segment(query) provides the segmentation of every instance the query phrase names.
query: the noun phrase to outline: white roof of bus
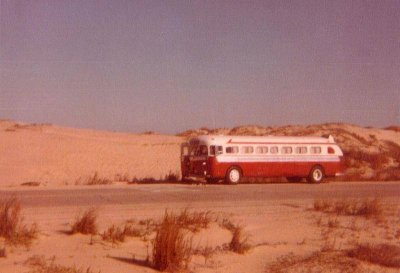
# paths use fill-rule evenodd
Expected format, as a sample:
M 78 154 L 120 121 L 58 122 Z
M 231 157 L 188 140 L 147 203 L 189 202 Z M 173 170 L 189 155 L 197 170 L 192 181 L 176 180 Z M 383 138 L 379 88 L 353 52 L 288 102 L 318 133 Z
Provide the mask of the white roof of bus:
M 241 145 L 249 144 L 247 145 L 266 144 L 329 144 L 336 144 L 332 136 L 329 136 L 329 138 L 319 137 L 302 137 L 280 136 L 226 136 L 206 135 L 202 135 L 197 137 L 192 138 L 191 140 L 197 140 L 202 143 L 205 143 L 209 145 L 220 145 L 233 144 Z

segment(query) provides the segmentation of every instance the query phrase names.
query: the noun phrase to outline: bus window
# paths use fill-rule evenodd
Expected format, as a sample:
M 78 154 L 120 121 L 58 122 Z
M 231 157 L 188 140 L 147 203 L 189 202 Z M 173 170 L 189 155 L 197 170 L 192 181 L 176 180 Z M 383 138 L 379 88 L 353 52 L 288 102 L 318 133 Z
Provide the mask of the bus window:
M 312 154 L 320 154 L 321 152 L 321 147 L 317 146 L 312 146 L 310 150 Z
M 291 154 L 293 150 L 292 147 L 288 146 L 285 146 L 281 148 L 281 153 L 284 154 Z
M 189 146 L 189 154 L 190 156 L 194 156 L 196 153 L 197 147 L 193 146 Z
M 215 152 L 216 149 L 214 145 L 210 146 L 210 155 L 215 155 L 216 151 Z
M 239 150 L 237 146 L 228 146 L 230 147 L 226 147 L 226 153 L 229 154 L 233 154 L 238 153 Z
M 201 150 L 201 155 L 208 155 L 208 149 L 206 145 L 202 145 L 200 146 Z
M 208 149 L 206 145 L 202 145 L 198 146 L 198 147 L 196 151 L 196 156 L 208 155 Z
M 223 153 L 223 149 L 222 146 L 217 146 L 214 145 L 210 146 L 210 155 L 218 155 Z
M 268 147 L 264 146 L 260 146 L 256 147 L 256 153 L 259 154 L 263 154 L 268 153 Z
M 332 147 L 328 147 L 328 154 L 334 154 L 335 152 L 333 148 Z
M 187 146 L 182 146 L 181 150 L 181 154 L 184 156 L 190 155 L 189 154 L 189 147 Z
M 277 154 L 278 152 L 278 147 L 276 146 L 274 146 L 270 148 L 270 153 L 273 154 Z
M 246 154 L 248 154 L 253 153 L 254 149 L 252 146 L 242 146 L 241 149 L 241 153 Z
M 307 152 L 307 147 L 296 147 L 295 151 L 297 155 L 298 154 L 306 154 Z

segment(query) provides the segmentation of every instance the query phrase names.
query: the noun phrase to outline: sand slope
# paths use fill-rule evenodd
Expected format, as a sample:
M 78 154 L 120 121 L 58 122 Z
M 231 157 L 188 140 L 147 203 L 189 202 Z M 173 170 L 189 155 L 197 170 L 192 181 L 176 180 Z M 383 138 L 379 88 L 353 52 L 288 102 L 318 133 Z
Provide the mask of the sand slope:
M 347 166 L 346 176 L 339 179 L 344 180 L 377 180 L 381 181 L 388 180 L 400 180 L 400 127 L 396 126 L 392 126 L 385 129 L 360 127 L 356 125 L 337 123 L 330 123 L 326 124 L 313 125 L 305 126 L 293 125 L 279 127 L 241 126 L 233 128 L 212 129 L 204 128 L 185 131 L 179 135 L 189 137 L 204 134 L 243 135 L 254 135 L 263 136 L 267 135 L 280 136 L 314 136 L 325 137 L 332 135 L 344 152 Z
M 266 127 L 254 126 L 242 126 L 229 129 L 209 129 L 205 128 L 187 131 L 177 136 L 153 134 L 137 134 L 119 133 L 60 127 L 46 124 L 26 124 L 9 121 L 0 120 L 0 187 L 14 186 L 29 182 L 38 182 L 42 185 L 66 185 L 85 184 L 89 178 L 97 174 L 99 178 L 104 178 L 113 181 L 129 181 L 134 178 L 141 179 L 145 178 L 162 179 L 169 174 L 180 175 L 180 145 L 187 137 L 204 134 L 247 135 L 265 135 L 324 136 L 333 135 L 345 153 L 347 166 L 347 176 L 341 179 L 348 180 L 400 180 L 400 131 L 398 127 L 393 127 L 389 129 L 365 128 L 354 125 L 336 123 L 305 126 Z
M 3 120 L 0 124 L 0 182 L 1 186 L 17 185 L 27 182 L 39 182 L 43 185 L 50 184 L 54 185 L 82 183 L 97 172 L 99 177 L 114 180 L 150 177 L 162 178 L 169 173 L 179 173 L 179 155 L 181 138 L 176 136 L 156 135 L 141 135 L 105 132 L 57 127 L 50 125 L 25 125 Z

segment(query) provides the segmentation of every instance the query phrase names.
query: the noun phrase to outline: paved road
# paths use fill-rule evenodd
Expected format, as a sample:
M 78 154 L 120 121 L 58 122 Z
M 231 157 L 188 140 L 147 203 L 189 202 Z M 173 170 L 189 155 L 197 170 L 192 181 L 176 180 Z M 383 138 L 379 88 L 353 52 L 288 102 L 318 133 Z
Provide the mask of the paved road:
M 353 198 L 374 197 L 396 199 L 400 198 L 400 181 L 398 182 L 346 182 L 326 183 L 318 185 L 302 184 L 246 184 L 234 186 L 224 185 L 205 185 L 164 184 L 142 185 L 133 185 L 90 187 L 53 189 L 40 188 L 16 190 L 0 190 L 0 196 L 1 200 L 13 195 L 19 198 L 25 207 L 80 206 L 118 205 L 156 203 L 185 203 L 208 202 L 227 202 L 232 203 L 252 201 L 271 201 L 300 200 L 326 198 Z

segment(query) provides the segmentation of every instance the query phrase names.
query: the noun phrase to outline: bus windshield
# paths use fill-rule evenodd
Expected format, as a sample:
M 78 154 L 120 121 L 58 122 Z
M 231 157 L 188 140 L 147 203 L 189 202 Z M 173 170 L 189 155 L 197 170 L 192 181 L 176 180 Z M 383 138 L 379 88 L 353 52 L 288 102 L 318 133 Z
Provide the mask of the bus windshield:
M 195 145 L 190 147 L 190 154 L 194 156 L 207 156 L 208 154 L 208 147 L 205 145 Z

